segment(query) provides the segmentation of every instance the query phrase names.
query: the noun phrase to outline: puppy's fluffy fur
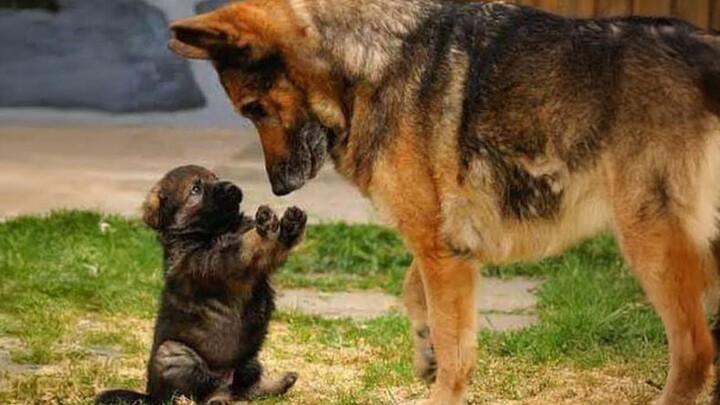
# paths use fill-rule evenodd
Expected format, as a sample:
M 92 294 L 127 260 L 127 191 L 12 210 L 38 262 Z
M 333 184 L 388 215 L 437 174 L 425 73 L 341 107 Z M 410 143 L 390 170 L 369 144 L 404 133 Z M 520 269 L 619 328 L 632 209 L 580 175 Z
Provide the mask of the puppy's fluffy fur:
M 260 207 L 254 219 L 248 218 L 238 211 L 243 192 L 234 184 L 218 180 L 212 172 L 197 166 L 182 166 L 167 173 L 151 191 L 144 206 L 144 221 L 157 232 L 164 251 L 165 267 L 165 285 L 162 295 L 148 369 L 147 394 L 123 390 L 106 391 L 97 397 L 96 403 L 109 404 L 121 402 L 138 403 L 164 403 L 179 395 L 215 405 L 253 397 L 285 393 L 296 382 L 296 373 L 288 373 L 276 380 L 265 378 L 257 356 L 265 338 L 269 321 L 274 308 L 274 293 L 269 280 L 271 274 L 286 258 L 291 248 L 297 244 L 304 231 L 306 215 L 297 208 L 288 208 L 280 221 L 268 207 Z

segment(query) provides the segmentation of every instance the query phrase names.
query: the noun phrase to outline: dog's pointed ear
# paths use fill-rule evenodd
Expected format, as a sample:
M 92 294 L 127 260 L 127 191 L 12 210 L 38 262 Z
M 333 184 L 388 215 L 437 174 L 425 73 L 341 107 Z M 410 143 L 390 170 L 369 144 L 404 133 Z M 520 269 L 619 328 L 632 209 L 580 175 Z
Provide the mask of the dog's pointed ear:
M 142 216 L 144 223 L 154 230 L 159 230 L 161 226 L 161 213 L 163 197 L 159 186 L 155 186 L 150 192 L 143 205 L 142 210 Z
M 174 21 L 170 26 L 172 37 L 168 45 L 169 49 L 180 56 L 191 59 L 213 59 L 229 51 L 236 55 L 240 55 L 250 61 L 257 61 L 276 51 L 275 45 L 270 43 L 267 33 L 262 34 L 261 31 L 268 28 L 271 20 L 267 11 L 257 7 L 252 7 L 242 3 L 234 3 L 223 8 L 207 13 Z
M 210 59 L 212 50 L 220 47 L 230 45 L 228 35 L 215 20 L 214 15 L 211 13 L 197 16 L 186 18 L 173 22 L 170 26 L 172 37 L 168 45 L 169 49 L 181 57 L 192 59 Z

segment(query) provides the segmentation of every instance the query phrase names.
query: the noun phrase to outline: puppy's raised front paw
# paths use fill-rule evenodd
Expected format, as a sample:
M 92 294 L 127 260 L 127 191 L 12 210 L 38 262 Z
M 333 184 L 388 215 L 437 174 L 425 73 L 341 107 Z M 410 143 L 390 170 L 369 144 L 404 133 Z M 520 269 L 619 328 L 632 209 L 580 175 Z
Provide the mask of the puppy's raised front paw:
M 291 207 L 286 210 L 280 222 L 280 240 L 285 246 L 290 247 L 294 246 L 301 238 L 304 232 L 307 220 L 307 215 L 300 209 L 296 207 Z
M 265 238 L 275 235 L 278 231 L 279 227 L 279 221 L 276 215 L 270 207 L 263 205 L 258 208 L 255 219 L 256 223 L 255 227 L 259 235 Z

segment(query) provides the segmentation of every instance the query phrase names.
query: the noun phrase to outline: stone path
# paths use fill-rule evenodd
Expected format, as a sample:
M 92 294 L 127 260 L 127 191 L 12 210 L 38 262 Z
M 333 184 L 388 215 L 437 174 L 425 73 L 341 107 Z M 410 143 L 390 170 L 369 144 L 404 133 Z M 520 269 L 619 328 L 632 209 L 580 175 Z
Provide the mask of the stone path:
M 42 368 L 42 365 L 30 364 L 19 364 L 12 361 L 10 357 L 11 351 L 20 351 L 25 348 L 19 338 L 11 337 L 0 337 L 0 371 L 6 371 L 12 373 L 17 373 L 36 372 Z
M 277 303 L 281 310 L 311 314 L 333 319 L 348 318 L 359 320 L 366 320 L 394 311 L 403 311 L 402 304 L 398 298 L 381 292 L 366 291 L 325 293 L 307 289 L 294 289 L 279 291 Z M 497 279 L 489 278 L 481 281 L 481 285 L 478 291 L 478 328 L 505 331 L 527 327 L 538 322 L 534 312 L 536 298 L 533 293 L 540 285 L 539 281 L 520 278 L 510 279 Z M 43 366 L 32 364 L 19 364 L 12 361 L 9 352 L 25 349 L 20 339 L 13 337 L 0 337 L 0 370 L 12 373 L 33 373 L 42 371 Z M 98 346 L 86 348 L 94 355 L 105 357 L 120 357 L 121 353 L 114 348 Z
M 477 296 L 480 328 L 504 331 L 526 327 L 538 322 L 533 310 L 537 299 L 533 292 L 540 286 L 540 281 L 521 278 L 505 279 L 486 278 L 482 280 Z M 284 310 L 301 312 L 331 318 L 341 318 L 366 319 L 379 316 L 393 310 L 402 310 L 402 304 L 397 297 L 379 292 L 351 292 L 325 293 L 312 290 L 283 290 L 278 293 L 278 307 Z
M 137 216 L 142 200 L 153 183 L 168 170 L 178 165 L 193 163 L 207 166 L 221 177 L 237 182 L 245 191 L 244 210 L 252 213 L 258 205 L 270 202 L 276 210 L 296 204 L 304 208 L 313 222 L 342 220 L 363 223 L 376 221 L 369 203 L 328 166 L 304 188 L 285 198 L 273 197 L 268 185 L 261 151 L 255 130 L 243 127 L 233 130 L 136 126 L 106 126 L 95 124 L 73 125 L 69 126 L 55 125 L 51 127 L 0 126 L 0 220 L 23 214 L 40 214 L 59 208 L 95 209 L 127 216 Z M 537 322 L 534 312 L 536 281 L 524 279 L 484 279 L 478 293 L 479 327 L 502 331 L 525 327 Z M 284 290 L 279 296 L 279 307 L 331 318 L 348 317 L 355 319 L 368 319 L 403 307 L 397 298 L 378 292 L 348 292 L 328 294 L 310 290 Z M 19 347 L 19 340 L 0 336 L 0 371 L 19 372 L 37 372 L 37 366 L 14 364 L 8 354 Z M 101 348 L 96 348 L 98 355 L 109 355 Z

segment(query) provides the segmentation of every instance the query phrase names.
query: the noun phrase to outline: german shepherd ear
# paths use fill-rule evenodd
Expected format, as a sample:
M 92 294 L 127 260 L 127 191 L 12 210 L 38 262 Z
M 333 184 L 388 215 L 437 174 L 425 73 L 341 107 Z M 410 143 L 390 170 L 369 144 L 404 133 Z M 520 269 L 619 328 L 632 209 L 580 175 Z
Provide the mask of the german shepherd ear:
M 170 26 L 172 37 L 167 47 L 179 56 L 190 59 L 210 59 L 213 50 L 221 47 L 230 45 L 227 33 L 214 26 L 209 15 L 202 15 L 194 17 L 186 18 L 173 22 Z
M 237 55 L 241 50 L 244 57 L 252 61 L 261 59 L 273 51 L 270 45 L 261 40 L 261 36 L 252 28 L 253 24 L 248 22 L 249 17 L 256 16 L 260 13 L 244 13 L 232 7 L 178 20 L 169 25 L 172 37 L 167 47 L 179 56 L 190 59 L 200 59 L 207 60 L 222 56 L 222 52 L 232 52 Z

